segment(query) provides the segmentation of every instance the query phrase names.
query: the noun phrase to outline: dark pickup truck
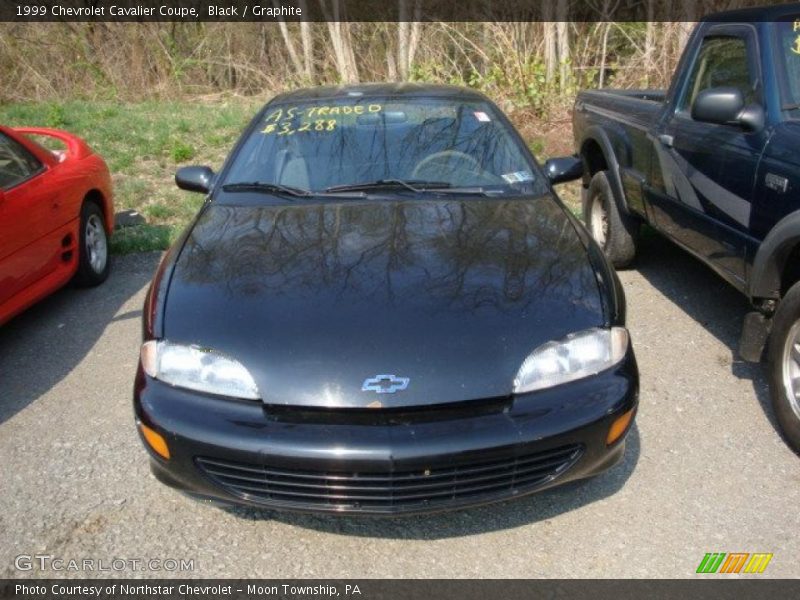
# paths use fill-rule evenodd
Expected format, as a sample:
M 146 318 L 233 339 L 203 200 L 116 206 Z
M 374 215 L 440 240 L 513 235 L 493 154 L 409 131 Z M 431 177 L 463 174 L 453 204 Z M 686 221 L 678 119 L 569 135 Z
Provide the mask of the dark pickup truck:
M 771 394 L 775 412 L 789 444 L 800 453 L 800 152 L 800 4 L 717 13 L 698 23 L 667 91 L 586 91 L 578 94 L 573 113 L 575 144 L 584 164 L 583 214 L 589 230 L 617 268 L 627 267 L 635 258 L 639 225 L 645 222 L 704 262 L 749 298 L 755 310 L 745 317 L 740 352 L 746 360 L 760 361 L 766 347 Z

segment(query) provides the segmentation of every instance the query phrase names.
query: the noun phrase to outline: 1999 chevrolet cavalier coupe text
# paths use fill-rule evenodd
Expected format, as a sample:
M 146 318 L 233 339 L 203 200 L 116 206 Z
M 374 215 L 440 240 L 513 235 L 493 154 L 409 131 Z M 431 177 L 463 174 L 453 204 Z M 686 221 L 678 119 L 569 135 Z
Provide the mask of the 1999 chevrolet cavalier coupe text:
M 201 212 L 160 264 L 145 302 L 143 347 L 135 387 L 135 414 L 157 478 L 200 497 L 286 509 L 366 513 L 426 512 L 500 500 L 601 472 L 619 460 L 637 403 L 639 375 L 625 325 L 625 303 L 619 281 L 600 249 L 554 195 L 551 184 L 581 176 L 581 164 L 574 158 L 553 159 L 541 169 L 505 116 L 481 94 L 450 87 L 406 85 L 308 89 L 276 97 L 255 117 L 218 175 L 206 167 L 184 167 L 175 177 L 180 188 L 209 193 Z

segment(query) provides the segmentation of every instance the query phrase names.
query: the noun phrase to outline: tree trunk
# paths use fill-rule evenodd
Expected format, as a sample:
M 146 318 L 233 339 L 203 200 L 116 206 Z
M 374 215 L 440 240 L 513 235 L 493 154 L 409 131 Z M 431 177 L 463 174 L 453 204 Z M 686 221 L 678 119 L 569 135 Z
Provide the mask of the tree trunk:
M 696 12 L 695 0 L 683 0 L 682 4 L 683 8 L 683 17 L 680 26 L 678 37 L 678 55 L 682 52 L 685 47 L 691 33 L 695 26 Z
M 400 78 L 406 80 L 408 72 L 407 62 L 409 35 L 409 23 L 407 22 L 408 14 L 407 8 L 408 0 L 399 0 L 399 20 L 397 24 L 397 36 L 396 59 L 397 70 Z
M 611 22 L 603 22 L 601 26 L 603 29 L 601 49 L 598 89 L 602 89 L 605 84 L 605 74 L 607 53 L 608 39 L 611 26 Z
M 653 0 L 647 0 L 647 21 L 645 39 L 644 54 L 643 58 L 645 79 L 645 87 L 650 87 L 651 75 L 653 68 L 652 59 L 654 42 L 655 28 L 653 21 L 654 17 L 654 7 Z
M 567 11 L 568 5 L 567 0 L 558 0 L 556 7 L 556 29 L 558 56 L 559 72 L 559 88 L 563 93 L 569 86 L 571 75 L 570 62 L 569 24 L 567 21 Z
M 408 80 L 411 66 L 419 43 L 421 10 L 421 0 L 414 0 L 414 7 L 413 16 L 409 9 L 409 0 L 399 0 L 399 7 L 397 30 L 397 43 L 395 64 L 399 75 L 402 80 Z
M 543 6 L 542 13 L 543 20 L 542 25 L 543 31 L 544 53 L 545 72 L 547 84 L 551 84 L 555 76 L 557 68 L 556 25 L 553 21 L 553 7 L 551 3 L 546 2 Z
M 304 74 L 308 84 L 313 85 L 316 78 L 314 56 L 313 40 L 310 23 L 306 21 L 301 21 L 300 26 L 301 40 L 303 51 L 303 60 Z M 304 14 L 308 14 L 306 0 L 299 0 L 299 6 Z
M 334 53 L 334 58 L 339 76 L 343 83 L 355 83 L 359 81 L 358 71 L 352 47 L 350 32 L 350 24 L 339 20 L 341 16 L 339 0 L 331 0 L 331 9 L 324 0 L 319 0 L 322 11 L 326 19 L 330 38 Z
M 288 27 L 284 19 L 280 18 L 278 21 L 281 34 L 283 38 L 286 48 L 295 71 L 296 75 L 302 75 L 304 70 L 301 61 L 291 37 Z
M 414 19 L 411 28 L 408 52 L 407 65 L 407 70 L 408 72 L 406 78 L 407 79 L 414 61 L 419 44 L 422 25 L 420 21 L 421 17 L 421 0 L 416 0 Z

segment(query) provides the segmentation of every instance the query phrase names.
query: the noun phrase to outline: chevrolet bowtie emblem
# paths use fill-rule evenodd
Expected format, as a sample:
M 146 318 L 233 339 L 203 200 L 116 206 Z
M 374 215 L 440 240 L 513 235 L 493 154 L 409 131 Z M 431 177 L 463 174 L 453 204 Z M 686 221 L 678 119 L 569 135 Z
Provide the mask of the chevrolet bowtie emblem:
M 409 386 L 410 379 L 405 377 L 400 377 L 390 374 L 383 374 L 364 380 L 362 387 L 362 391 L 373 391 L 380 394 L 391 393 L 404 390 Z

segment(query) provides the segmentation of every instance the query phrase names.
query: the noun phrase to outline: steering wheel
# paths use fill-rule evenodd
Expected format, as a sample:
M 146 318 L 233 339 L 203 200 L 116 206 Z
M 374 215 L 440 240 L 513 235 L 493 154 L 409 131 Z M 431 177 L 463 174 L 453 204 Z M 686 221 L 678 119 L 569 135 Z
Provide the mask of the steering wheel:
M 464 163 L 469 170 L 477 171 L 481 171 L 480 165 L 476 159 L 469 155 L 463 152 L 455 150 L 445 150 L 430 155 L 421 160 L 414 168 L 411 174 L 411 179 L 428 179 L 440 177 L 443 170 L 452 162 L 459 162 Z M 429 170 L 430 176 L 425 176 L 425 170 Z

